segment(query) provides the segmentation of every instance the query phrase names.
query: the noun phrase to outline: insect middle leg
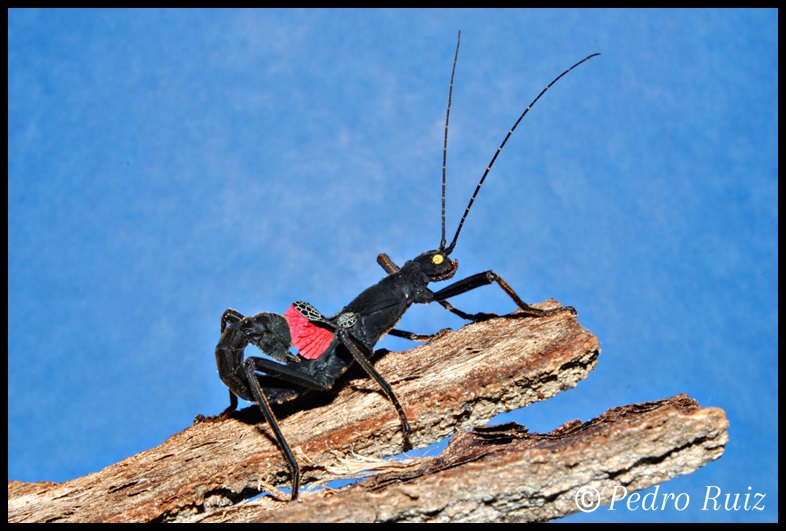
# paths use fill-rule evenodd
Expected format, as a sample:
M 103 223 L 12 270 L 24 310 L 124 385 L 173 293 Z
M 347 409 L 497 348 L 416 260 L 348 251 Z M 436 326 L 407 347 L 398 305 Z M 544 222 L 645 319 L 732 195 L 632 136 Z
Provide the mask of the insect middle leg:
M 401 422 L 405 440 L 405 442 L 411 431 L 409 424 L 403 409 L 395 394 L 390 386 L 376 370 L 368 359 L 371 354 L 361 342 L 355 340 L 347 330 L 340 329 L 337 333 L 337 336 L 363 370 L 373 379 L 377 382 L 396 410 Z

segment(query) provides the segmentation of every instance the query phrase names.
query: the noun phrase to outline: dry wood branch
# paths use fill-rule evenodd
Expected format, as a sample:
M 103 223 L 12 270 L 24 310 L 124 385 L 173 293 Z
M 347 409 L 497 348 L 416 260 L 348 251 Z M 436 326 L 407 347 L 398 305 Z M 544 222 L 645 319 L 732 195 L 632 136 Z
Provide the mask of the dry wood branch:
M 224 422 L 204 422 L 176 434 L 157 447 L 128 458 L 97 473 L 58 484 L 8 482 L 8 521 L 180 521 L 202 517 L 222 506 L 231 505 L 270 488 L 289 484 L 288 470 L 265 424 L 257 426 L 261 419 L 255 408 L 247 408 Z M 411 447 L 418 448 L 440 440 L 456 431 L 482 424 L 499 412 L 515 409 L 573 387 L 595 367 L 599 353 L 598 340 L 566 312 L 546 318 L 535 319 L 516 316 L 473 324 L 414 350 L 388 354 L 374 364 L 394 388 L 412 425 Z M 288 411 L 279 411 L 281 427 L 302 466 L 304 483 L 340 477 L 332 468 L 346 455 L 389 456 L 405 450 L 397 415 L 373 382 L 359 375 L 332 395 Z M 556 306 L 551 300 L 540 307 Z
M 727 421 L 723 411 L 716 408 L 701 409 L 696 402 L 683 394 L 665 400 L 615 408 L 587 423 L 571 422 L 547 434 L 528 433 L 525 427 L 515 424 L 481 428 L 457 434 L 439 457 L 410 460 L 394 470 L 339 490 L 312 493 L 291 504 L 272 510 L 268 503 L 252 502 L 215 512 L 203 521 L 320 522 L 522 522 L 545 521 L 566 516 L 578 511 L 577 501 L 595 502 L 594 494 L 599 492 L 601 505 L 609 503 L 616 487 L 631 493 L 695 470 L 722 455 L 727 438 Z

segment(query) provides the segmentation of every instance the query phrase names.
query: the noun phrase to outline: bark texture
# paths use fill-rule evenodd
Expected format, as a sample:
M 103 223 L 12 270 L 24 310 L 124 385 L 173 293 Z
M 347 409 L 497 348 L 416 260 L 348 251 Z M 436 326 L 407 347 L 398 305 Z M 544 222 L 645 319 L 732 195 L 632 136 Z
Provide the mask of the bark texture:
M 549 520 L 575 511 L 569 496 L 580 486 L 625 484 L 630 492 L 691 471 L 720 456 L 727 438 L 725 414 L 718 409 L 701 409 L 687 397 L 615 409 L 587 424 L 573 423 L 545 435 L 529 434 L 522 427 L 512 426 L 461 433 L 440 456 L 401 463 L 381 462 L 377 459 L 435 443 L 454 433 L 479 426 L 498 413 L 522 407 L 573 387 L 594 369 L 600 352 L 597 338 L 581 326 L 575 317 L 566 312 L 543 318 L 528 318 L 517 314 L 472 324 L 413 350 L 389 353 L 375 362 L 375 367 L 394 389 L 413 429 L 406 446 L 396 412 L 374 381 L 358 372 L 333 392 L 277 410 L 280 426 L 300 465 L 303 486 L 354 476 L 361 467 L 382 474 L 338 491 L 304 492 L 291 504 L 286 494 L 240 503 L 262 492 L 277 492 L 276 487 L 289 487 L 289 471 L 272 435 L 255 406 L 247 408 L 220 422 L 202 422 L 173 435 L 165 443 L 89 475 L 61 483 L 8 483 L 8 522 L 306 521 L 502 521 Z M 555 307 L 557 301 L 547 301 L 538 307 Z
M 700 408 L 695 401 L 683 394 L 668 399 L 615 408 L 588 422 L 573 421 L 547 434 L 529 433 L 522 425 L 514 424 L 478 428 L 457 434 L 439 457 L 421 458 L 388 466 L 389 471 L 337 491 L 322 491 L 275 510 L 265 500 L 238 505 L 206 516 L 203 521 L 212 522 L 541 522 L 563 517 L 584 509 L 591 509 L 667 480 L 693 471 L 722 455 L 727 438 L 727 422 L 723 411 L 716 408 Z

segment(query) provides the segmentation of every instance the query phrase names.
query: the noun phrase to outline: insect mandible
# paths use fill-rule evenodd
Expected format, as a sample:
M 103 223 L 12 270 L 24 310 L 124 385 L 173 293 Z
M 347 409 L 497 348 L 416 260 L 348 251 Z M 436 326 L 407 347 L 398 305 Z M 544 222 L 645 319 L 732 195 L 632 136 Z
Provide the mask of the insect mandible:
M 307 302 L 296 302 L 282 315 L 264 312 L 248 317 L 233 309 L 226 310 L 220 320 L 221 336 L 215 350 L 218 371 L 221 379 L 229 389 L 230 405 L 221 414 L 209 419 L 223 419 L 236 410 L 239 398 L 256 403 L 270 427 L 291 471 L 292 483 L 291 499 L 296 499 L 299 489 L 300 469 L 272 411 L 271 404 L 283 404 L 307 393 L 330 390 L 355 362 L 376 382 L 397 411 L 406 441 L 411 430 L 403 409 L 392 388 L 371 364 L 377 342 L 387 334 L 419 341 L 427 340 L 434 336 L 415 334 L 393 328 L 413 303 L 424 304 L 436 302 L 459 317 L 471 321 L 495 317 L 490 313 L 468 314 L 452 306 L 447 299 L 494 282 L 511 298 L 521 312 L 534 317 L 542 317 L 565 311 L 576 313 L 573 307 L 568 306 L 547 310 L 538 309 L 526 304 L 504 280 L 492 271 L 478 273 L 434 291 L 429 288 L 429 284 L 450 279 L 457 273 L 458 261 L 450 258 L 469 211 L 500 152 L 524 117 L 545 92 L 570 71 L 599 53 L 588 56 L 564 71 L 543 89 L 518 118 L 493 156 L 470 199 L 451 242 L 447 244 L 445 234 L 445 202 L 448 131 L 454 79 L 460 43 L 459 31 L 451 76 L 445 124 L 442 177 L 442 233 L 439 248 L 422 253 L 399 267 L 385 254 L 379 254 L 377 261 L 387 274 L 376 284 L 366 289 L 332 317 L 325 316 Z M 245 356 L 245 348 L 253 344 L 269 357 Z

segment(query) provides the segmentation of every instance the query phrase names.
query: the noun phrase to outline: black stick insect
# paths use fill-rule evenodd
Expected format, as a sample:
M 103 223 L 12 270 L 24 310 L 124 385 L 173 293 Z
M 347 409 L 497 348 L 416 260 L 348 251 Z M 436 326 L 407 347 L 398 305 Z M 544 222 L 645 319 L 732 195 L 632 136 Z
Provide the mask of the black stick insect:
M 452 98 L 452 92 L 460 42 L 459 34 L 451 77 L 445 125 L 442 177 L 442 233 L 439 248 L 424 252 L 400 267 L 385 254 L 379 254 L 377 261 L 387 274 L 382 280 L 368 288 L 332 317 L 323 315 L 307 302 L 296 302 L 283 314 L 261 313 L 248 317 L 233 309 L 228 309 L 221 317 L 221 336 L 215 351 L 219 375 L 230 391 L 230 406 L 214 419 L 223 419 L 236 410 L 239 398 L 256 403 L 272 430 L 291 471 L 292 479 L 291 500 L 298 495 L 300 469 L 272 411 L 271 404 L 282 404 L 310 392 L 326 391 L 332 388 L 353 363 L 357 363 L 377 383 L 397 411 L 406 441 L 411 430 L 403 409 L 392 388 L 374 368 L 370 361 L 377 353 L 374 348 L 378 341 L 387 334 L 419 341 L 429 340 L 435 336 L 419 335 L 393 328 L 413 303 L 427 304 L 435 301 L 459 317 L 473 322 L 496 316 L 489 313 L 468 314 L 452 306 L 447 299 L 492 283 L 497 283 L 525 315 L 541 317 L 565 311 L 575 314 L 574 308 L 567 306 L 549 310 L 538 309 L 526 304 L 504 280 L 492 271 L 479 273 L 453 283 L 437 291 L 429 289 L 429 283 L 451 279 L 457 271 L 458 261 L 449 259 L 470 209 L 498 155 L 528 111 L 551 86 L 573 69 L 598 54 L 590 55 L 566 70 L 545 87 L 524 111 L 507 134 L 485 170 L 464 212 L 451 243 L 445 244 L 445 201 L 448 128 Z M 271 358 L 244 357 L 245 347 L 254 345 Z M 299 353 L 293 354 L 290 347 L 295 347 Z

